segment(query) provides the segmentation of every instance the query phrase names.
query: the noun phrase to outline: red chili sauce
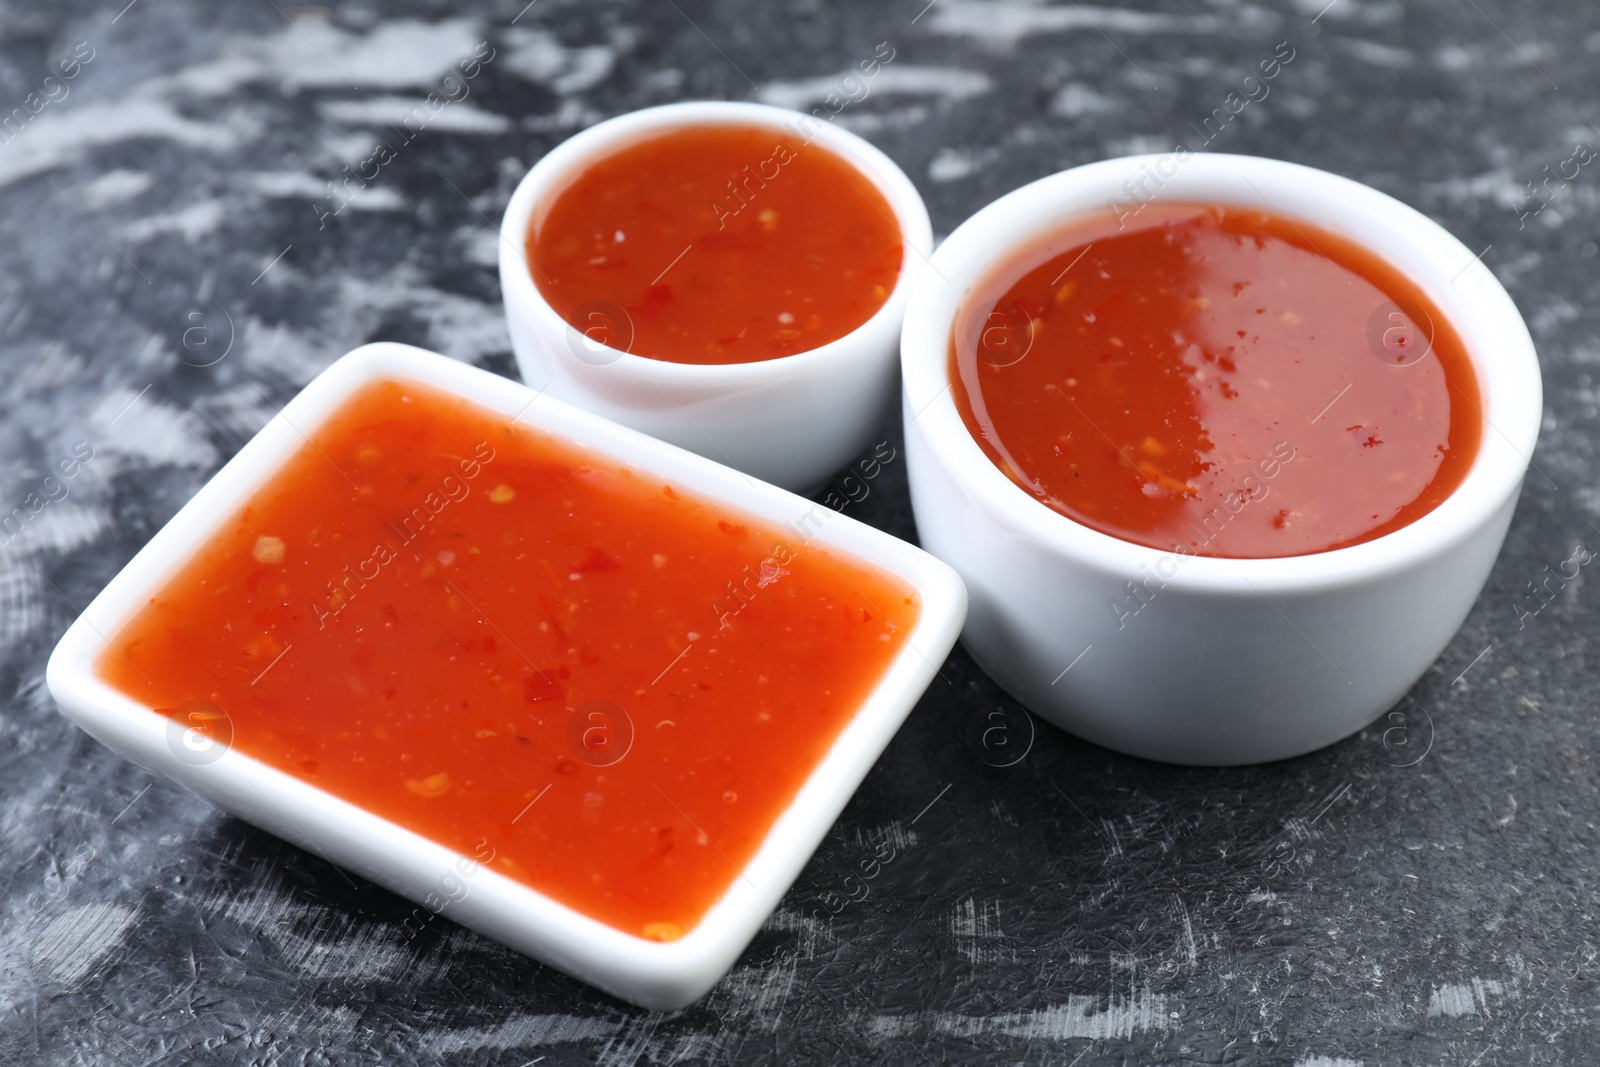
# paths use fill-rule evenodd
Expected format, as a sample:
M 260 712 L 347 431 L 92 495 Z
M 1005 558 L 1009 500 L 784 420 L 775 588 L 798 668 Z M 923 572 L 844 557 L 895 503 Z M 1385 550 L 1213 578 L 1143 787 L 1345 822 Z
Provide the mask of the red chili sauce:
M 115 688 L 211 736 L 231 734 L 236 749 L 461 853 L 611 926 L 648 939 L 673 940 L 691 929 L 748 864 L 772 825 L 902 648 L 920 610 L 913 591 L 862 562 L 426 387 L 384 381 L 351 398 L 117 635 L 96 669 Z
M 1311 223 L 1242 208 L 1150 203 L 1122 229 L 1111 212 L 1078 218 L 995 270 L 964 302 L 952 342 L 950 372 L 960 416 L 987 455 L 1013 482 L 1059 513 L 1101 532 L 1153 548 L 1220 557 L 1278 557 L 1320 552 L 1364 542 L 1403 527 L 1434 509 L 1461 484 L 1475 457 L 1483 424 L 1478 383 L 1467 349 L 1448 319 L 1420 287 L 1372 252 Z
M 536 213 L 525 244 L 536 287 L 559 315 L 593 341 L 650 358 L 682 363 L 723 364 L 764 361 L 816 348 L 854 331 L 881 308 L 896 284 L 902 264 L 903 240 L 893 210 L 874 182 L 837 154 L 788 131 L 745 125 L 686 126 L 633 143 L 593 162 Z

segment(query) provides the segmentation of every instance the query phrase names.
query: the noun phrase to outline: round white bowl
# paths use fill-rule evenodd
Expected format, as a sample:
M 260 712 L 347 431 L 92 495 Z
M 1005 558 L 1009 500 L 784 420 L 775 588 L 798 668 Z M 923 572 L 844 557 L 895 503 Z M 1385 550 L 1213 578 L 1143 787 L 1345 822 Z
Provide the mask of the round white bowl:
M 891 159 L 860 137 L 796 111 L 750 103 L 688 102 L 631 112 L 595 125 L 554 148 L 529 171 L 511 197 L 501 224 L 500 274 L 512 344 L 522 376 L 530 386 L 783 487 L 802 491 L 819 485 L 867 446 L 893 403 L 897 381 L 896 340 L 911 287 L 930 250 L 933 238 L 926 209 L 913 184 Z M 525 243 L 530 224 L 588 164 L 648 136 L 681 127 L 736 124 L 768 127 L 796 148 L 810 141 L 843 157 L 871 180 L 893 209 L 905 246 L 900 278 L 883 307 L 856 330 L 819 348 L 772 360 L 728 365 L 695 365 L 647 358 L 597 344 L 562 319 L 539 292 L 526 261 Z
M 902 338 L 907 463 L 921 544 L 957 569 L 967 584 L 971 604 L 962 642 L 997 682 L 1031 710 L 1081 737 L 1123 752 L 1174 763 L 1222 765 L 1264 762 L 1312 751 L 1361 729 L 1400 699 L 1449 642 L 1477 598 L 1500 548 L 1536 441 L 1542 410 L 1541 374 L 1528 329 L 1504 288 L 1470 250 L 1425 216 L 1375 189 L 1316 169 L 1253 157 L 1205 154 L 1117 158 L 1061 172 L 1014 191 L 972 216 L 941 245 L 910 298 Z M 1116 200 L 1133 207 L 1126 183 L 1143 181 L 1144 199 L 1248 205 L 1315 222 L 1377 253 L 1419 284 L 1454 323 L 1469 349 L 1481 388 L 1485 420 L 1479 453 L 1461 487 L 1439 507 L 1408 526 L 1364 544 L 1317 554 L 1263 560 L 1177 556 L 1090 530 L 1033 499 L 990 462 L 966 428 L 952 398 L 947 362 L 954 317 L 964 296 L 993 268 L 1053 225 Z M 1120 619 L 1107 606 L 1155 572 L 1154 596 L 1138 614 Z

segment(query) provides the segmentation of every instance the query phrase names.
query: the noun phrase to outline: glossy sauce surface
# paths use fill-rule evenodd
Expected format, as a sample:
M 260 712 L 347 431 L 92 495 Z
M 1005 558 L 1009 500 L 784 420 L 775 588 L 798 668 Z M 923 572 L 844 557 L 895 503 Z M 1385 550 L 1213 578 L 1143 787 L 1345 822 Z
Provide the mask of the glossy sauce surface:
M 666 361 L 707 364 L 765 361 L 816 348 L 854 331 L 882 307 L 899 277 L 904 245 L 893 210 L 871 179 L 829 149 L 784 130 L 742 125 L 687 126 L 629 144 L 592 163 L 536 213 L 525 246 L 535 285 L 560 316 L 598 344 Z
M 1310 223 L 1246 209 L 1153 203 L 1120 224 L 1110 211 L 1075 219 L 997 269 L 975 289 L 958 314 L 950 368 L 958 410 L 981 448 L 1011 480 L 1049 507 L 1096 530 L 1150 547 L 1210 556 L 1271 557 L 1320 552 L 1369 540 L 1409 524 L 1439 505 L 1463 480 L 1476 454 L 1483 421 L 1476 375 L 1460 335 L 1421 288 L 1367 249 Z
M 114 639 L 97 668 L 111 685 L 216 740 L 440 843 L 625 932 L 660 941 L 682 936 L 741 874 L 770 828 L 900 650 L 920 611 L 913 591 L 861 562 L 423 386 L 385 381 L 368 387 L 343 406 Z

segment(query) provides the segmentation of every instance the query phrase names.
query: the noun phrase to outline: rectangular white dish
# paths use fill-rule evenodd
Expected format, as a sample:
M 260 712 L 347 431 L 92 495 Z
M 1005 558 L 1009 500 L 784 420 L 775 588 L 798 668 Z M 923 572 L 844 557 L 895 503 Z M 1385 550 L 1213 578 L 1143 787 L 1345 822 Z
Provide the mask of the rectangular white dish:
M 966 612 L 966 591 L 953 570 L 920 549 L 818 504 L 490 373 L 408 346 L 384 343 L 358 347 L 319 375 L 226 464 L 109 583 L 61 638 L 46 668 L 49 691 L 67 716 L 117 753 L 202 795 L 219 807 L 462 924 L 635 1004 L 656 1009 L 680 1008 L 701 996 L 726 972 L 788 888 L 927 686 L 959 634 Z M 93 669 L 109 640 L 352 394 L 375 380 L 411 381 L 436 388 L 787 529 L 798 539 L 862 560 L 912 586 L 921 600 L 920 617 L 880 682 L 858 709 L 766 835 L 750 863 L 698 925 L 676 941 L 652 942 L 603 924 L 457 852 L 229 747 L 196 760 L 180 723 L 112 689 Z

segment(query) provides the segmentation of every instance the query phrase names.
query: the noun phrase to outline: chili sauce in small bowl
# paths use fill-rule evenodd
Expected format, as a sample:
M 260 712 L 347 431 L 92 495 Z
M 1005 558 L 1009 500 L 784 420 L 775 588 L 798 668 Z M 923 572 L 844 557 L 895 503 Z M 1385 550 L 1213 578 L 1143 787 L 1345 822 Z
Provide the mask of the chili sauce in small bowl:
M 865 139 L 812 115 L 750 103 L 689 102 L 631 112 L 593 126 L 548 152 L 526 175 L 509 202 L 501 225 L 500 274 L 512 344 L 522 376 L 533 387 L 786 488 L 810 491 L 872 444 L 898 392 L 897 344 L 906 298 L 932 247 L 932 229 L 918 191 L 897 165 Z
M 1109 208 L 1061 223 L 1039 243 L 996 266 L 958 312 L 951 340 L 951 379 L 963 421 L 988 456 L 1013 482 L 1055 511 L 1104 533 L 1161 550 L 1240 558 L 1278 557 L 1333 550 L 1378 538 L 1430 512 L 1459 487 L 1474 459 L 1483 428 L 1477 376 L 1458 330 L 1424 290 L 1369 249 L 1311 222 L 1240 206 L 1159 202 L 1128 218 Z
M 591 341 L 652 359 L 695 364 L 747 363 L 776 359 L 825 345 L 856 330 L 882 308 L 898 280 L 906 252 L 893 209 L 874 181 L 841 154 L 792 132 L 748 124 L 689 124 L 653 134 L 595 160 L 574 176 L 535 217 L 526 236 L 527 265 L 540 292 L 561 317 Z M 595 313 L 606 306 L 621 309 L 622 316 Z
M 1435 222 L 1377 190 L 1324 171 L 1269 159 L 1180 150 L 1102 161 L 1052 175 L 1003 196 L 960 225 L 935 252 L 909 303 L 901 342 L 908 473 L 920 542 L 962 574 L 973 600 L 963 644 L 1005 689 L 1042 717 L 1108 748 L 1175 763 L 1240 764 L 1294 757 L 1355 733 L 1395 705 L 1449 643 L 1477 599 L 1506 535 L 1543 411 L 1539 365 L 1527 328 L 1509 296 L 1477 256 Z

